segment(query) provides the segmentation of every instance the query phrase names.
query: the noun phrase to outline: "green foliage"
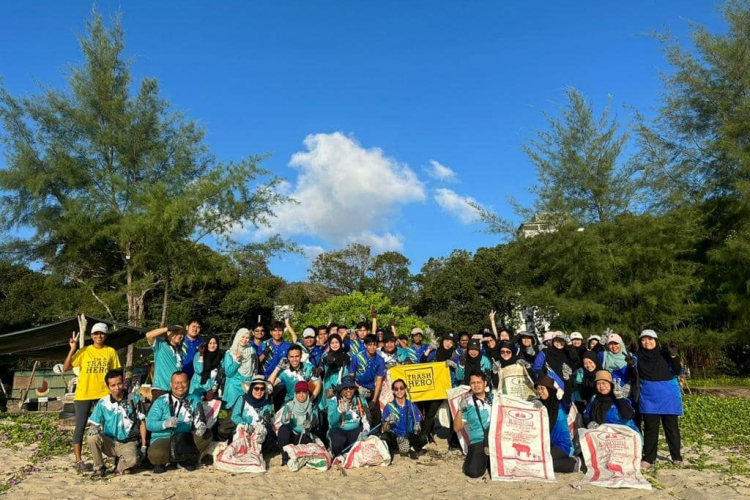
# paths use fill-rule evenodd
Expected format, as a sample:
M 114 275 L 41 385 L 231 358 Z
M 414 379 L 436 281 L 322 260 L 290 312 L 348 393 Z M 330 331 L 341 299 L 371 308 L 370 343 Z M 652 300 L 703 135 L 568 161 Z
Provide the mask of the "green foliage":
M 310 325 L 315 326 L 327 324 L 330 320 L 337 323 L 345 323 L 350 329 L 361 321 L 371 324 L 371 308 L 376 308 L 378 316 L 377 320 L 379 326 L 387 329 L 390 321 L 395 319 L 395 325 L 399 333 L 404 333 L 408 335 L 412 328 L 417 327 L 426 329 L 429 325 L 418 317 L 409 314 L 407 307 L 392 305 L 389 299 L 381 293 L 369 292 L 365 293 L 355 292 L 349 295 L 334 297 L 321 304 L 314 304 L 309 307 L 308 311 L 295 319 L 295 323 L 302 327 Z

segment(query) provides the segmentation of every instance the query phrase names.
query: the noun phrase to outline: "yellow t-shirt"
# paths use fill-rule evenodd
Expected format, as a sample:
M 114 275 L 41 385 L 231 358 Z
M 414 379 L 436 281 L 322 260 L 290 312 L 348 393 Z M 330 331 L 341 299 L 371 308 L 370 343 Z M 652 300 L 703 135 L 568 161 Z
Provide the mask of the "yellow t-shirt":
M 116 351 L 110 347 L 105 347 L 98 349 L 90 345 L 80 349 L 73 355 L 72 362 L 72 366 L 80 368 L 75 396 L 73 400 L 89 400 L 100 399 L 109 394 L 109 392 L 104 379 L 105 375 L 109 370 L 121 367 Z

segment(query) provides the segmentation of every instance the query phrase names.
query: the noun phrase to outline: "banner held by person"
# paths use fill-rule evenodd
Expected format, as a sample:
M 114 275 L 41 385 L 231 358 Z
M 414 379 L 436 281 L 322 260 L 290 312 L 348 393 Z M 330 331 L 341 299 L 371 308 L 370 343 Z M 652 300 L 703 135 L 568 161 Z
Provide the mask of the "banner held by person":
M 450 374 L 450 369 L 443 363 L 434 362 L 436 363 L 426 363 L 403 365 L 391 367 L 389 370 L 391 380 L 401 379 L 405 381 L 413 402 L 429 401 L 434 400 L 442 400 L 446 399 L 446 392 L 452 388 Z
M 544 407 L 536 408 L 533 404 L 522 399 L 501 395 L 495 399 L 492 410 L 489 435 L 490 461 L 491 480 L 504 481 L 533 480 L 554 481 L 555 477 L 550 449 L 550 437 L 547 411 Z

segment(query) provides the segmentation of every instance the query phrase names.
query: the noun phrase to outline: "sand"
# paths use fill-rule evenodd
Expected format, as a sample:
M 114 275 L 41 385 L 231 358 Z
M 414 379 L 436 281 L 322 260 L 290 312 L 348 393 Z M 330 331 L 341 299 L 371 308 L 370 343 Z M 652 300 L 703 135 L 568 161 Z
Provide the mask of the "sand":
M 96 481 L 72 472 L 72 456 L 55 458 L 41 465 L 41 471 L 30 475 L 4 495 L 9 500 L 119 499 L 130 498 L 165 500 L 232 498 L 296 499 L 400 498 L 407 499 L 475 498 L 510 499 L 591 499 L 598 498 L 619 499 L 679 499 L 694 500 L 718 498 L 725 500 L 750 497 L 750 478 L 730 478 L 717 472 L 682 469 L 660 470 L 657 479 L 663 489 L 655 487 L 652 491 L 615 489 L 579 485 L 583 474 L 559 474 L 555 483 L 527 482 L 523 483 L 493 482 L 487 477 L 480 479 L 468 479 L 461 473 L 462 455 L 456 452 L 447 452 L 444 441 L 440 441 L 417 461 L 396 457 L 391 466 L 343 471 L 339 466 L 323 473 L 307 469 L 294 473 L 280 466 L 280 456 L 273 456 L 269 462 L 269 470 L 264 474 L 230 474 L 216 470 L 208 464 L 193 472 L 171 469 L 165 474 L 155 475 L 149 470 L 126 476 L 109 476 L 104 480 Z M 4 481 L 14 472 L 24 465 L 30 449 L 11 450 L 4 447 L 0 470 L 0 481 Z

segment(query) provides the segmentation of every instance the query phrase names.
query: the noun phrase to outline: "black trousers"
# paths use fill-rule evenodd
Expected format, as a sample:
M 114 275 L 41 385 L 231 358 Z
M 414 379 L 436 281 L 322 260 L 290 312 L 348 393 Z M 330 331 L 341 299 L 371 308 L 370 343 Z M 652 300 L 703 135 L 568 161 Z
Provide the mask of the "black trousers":
M 399 449 L 396 434 L 392 431 L 382 432 L 380 437 L 387 445 L 392 456 L 399 453 Z M 407 436 L 410 447 L 414 449 L 414 451 L 419 452 L 427 442 L 419 435 L 415 434 L 411 434 Z
M 681 440 L 679 428 L 679 420 L 677 415 L 641 414 L 644 432 L 643 461 L 653 464 L 656 459 L 658 445 L 659 427 L 660 420 L 663 427 L 672 460 L 677 461 L 682 461 L 681 448 Z
M 550 448 L 550 452 L 553 462 L 553 468 L 554 472 L 565 473 L 571 473 L 575 471 L 576 461 L 573 457 L 570 457 L 561 449 L 553 445 Z
M 314 435 L 310 433 L 305 433 L 300 440 L 300 434 L 295 433 L 291 428 L 283 424 L 279 429 L 277 438 L 278 442 L 278 445 L 282 451 L 282 461 L 284 465 L 289 458 L 288 455 L 283 449 L 284 446 L 291 444 L 295 445 L 300 444 L 308 444 L 314 442 Z
M 445 400 L 437 400 L 435 401 L 430 401 L 425 403 L 424 419 L 422 426 L 421 434 L 429 439 L 430 435 L 433 433 L 435 426 L 435 420 L 440 407 Z
M 349 446 L 355 443 L 362 430 L 362 425 L 353 430 L 349 431 L 345 431 L 340 428 L 332 428 L 329 432 L 329 437 L 332 454 L 335 457 L 339 455 Z
M 470 444 L 463 465 L 463 473 L 467 476 L 473 478 L 477 478 L 481 477 L 489 470 L 490 462 L 489 456 L 484 453 L 484 442 L 478 442 L 480 443 Z

